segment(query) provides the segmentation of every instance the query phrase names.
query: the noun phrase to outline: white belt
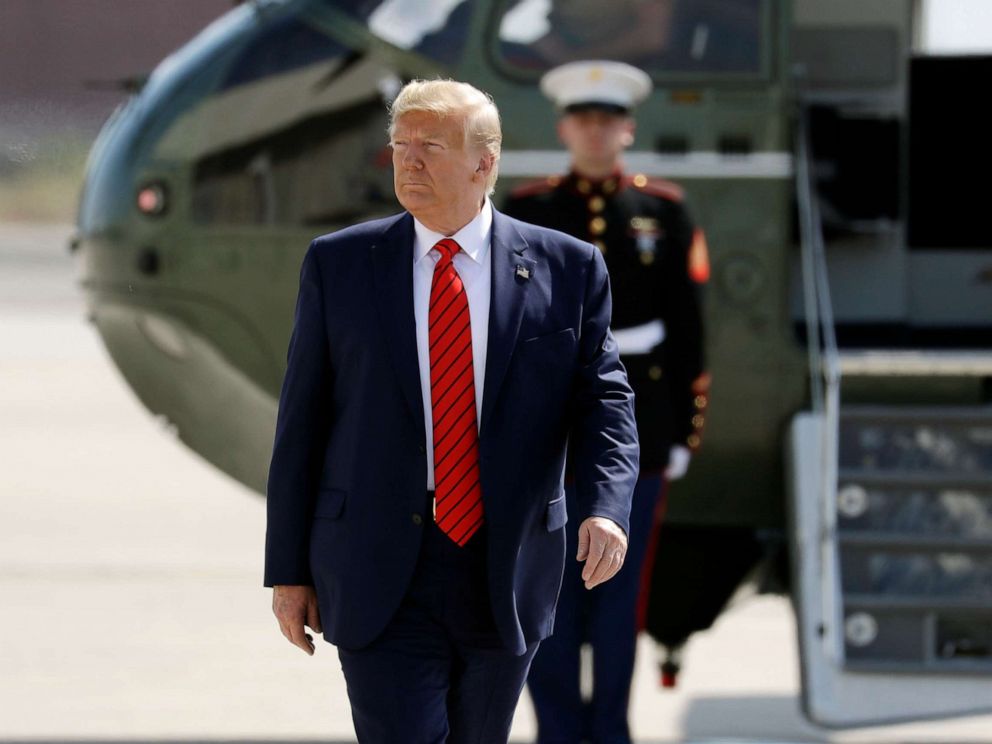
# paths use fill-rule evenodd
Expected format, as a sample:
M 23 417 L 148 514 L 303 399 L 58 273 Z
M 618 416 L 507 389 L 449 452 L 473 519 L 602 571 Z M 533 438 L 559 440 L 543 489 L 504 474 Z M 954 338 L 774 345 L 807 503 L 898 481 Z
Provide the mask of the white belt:
M 612 331 L 615 340 L 620 354 L 646 354 L 665 339 L 666 331 L 664 323 L 660 318 L 641 325 Z

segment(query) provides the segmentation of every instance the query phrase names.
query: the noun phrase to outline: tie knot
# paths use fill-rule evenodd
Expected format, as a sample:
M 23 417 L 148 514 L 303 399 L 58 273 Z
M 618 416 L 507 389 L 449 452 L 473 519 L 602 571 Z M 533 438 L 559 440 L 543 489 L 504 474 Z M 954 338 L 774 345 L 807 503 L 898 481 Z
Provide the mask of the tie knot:
M 440 252 L 442 261 L 451 261 L 453 258 L 461 249 L 460 245 L 455 241 L 449 238 L 445 238 L 435 244 L 434 248 Z

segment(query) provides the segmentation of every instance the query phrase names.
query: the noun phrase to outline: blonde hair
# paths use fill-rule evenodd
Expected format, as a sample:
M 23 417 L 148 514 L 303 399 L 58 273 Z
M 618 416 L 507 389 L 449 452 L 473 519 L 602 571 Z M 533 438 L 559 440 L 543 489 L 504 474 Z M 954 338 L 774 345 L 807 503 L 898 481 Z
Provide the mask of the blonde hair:
M 451 116 L 462 116 L 465 136 L 464 142 L 482 148 L 493 157 L 493 166 L 486 180 L 487 195 L 492 196 L 497 178 L 502 138 L 499 114 L 495 103 L 490 95 L 467 83 L 446 79 L 424 80 L 414 79 L 403 87 L 389 108 L 390 117 L 388 132 L 392 139 L 397 119 L 408 112 L 432 112 L 440 118 Z

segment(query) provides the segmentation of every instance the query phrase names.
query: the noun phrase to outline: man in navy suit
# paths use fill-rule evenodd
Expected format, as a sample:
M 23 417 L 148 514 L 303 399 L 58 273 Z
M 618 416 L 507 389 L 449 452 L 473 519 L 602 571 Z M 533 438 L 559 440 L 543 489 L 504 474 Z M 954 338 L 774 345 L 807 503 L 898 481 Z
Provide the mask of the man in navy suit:
M 401 91 L 390 111 L 395 191 L 406 212 L 315 238 L 304 258 L 268 485 L 265 585 L 273 587 L 273 609 L 285 637 L 308 653 L 315 651 L 306 624 L 338 648 L 359 742 L 380 744 L 505 743 L 533 653 L 551 632 L 565 564 L 565 519 L 581 519 L 577 556 L 587 590 L 611 578 L 624 563 L 631 496 L 639 468 L 632 393 L 609 327 L 612 297 L 601 253 L 588 243 L 503 216 L 490 205 L 502 141 L 498 113 L 490 97 L 463 82 L 414 80 Z M 566 446 L 574 461 L 577 513 L 566 515 L 563 481 Z

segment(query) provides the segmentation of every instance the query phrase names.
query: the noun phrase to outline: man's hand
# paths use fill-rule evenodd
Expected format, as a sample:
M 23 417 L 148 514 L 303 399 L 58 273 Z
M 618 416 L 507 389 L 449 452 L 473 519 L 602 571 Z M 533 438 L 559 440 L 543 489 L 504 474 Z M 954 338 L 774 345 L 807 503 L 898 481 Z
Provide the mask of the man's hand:
M 282 633 L 289 641 L 312 656 L 315 649 L 311 635 L 305 632 L 304 623 L 317 633 L 322 632 L 315 589 L 311 586 L 275 585 L 273 589 L 273 611 L 278 620 Z
M 586 562 L 582 572 L 582 577 L 586 588 L 590 589 L 614 576 L 620 569 L 623 564 L 628 544 L 627 536 L 621 527 L 611 520 L 603 517 L 589 517 L 579 526 L 577 560 Z

